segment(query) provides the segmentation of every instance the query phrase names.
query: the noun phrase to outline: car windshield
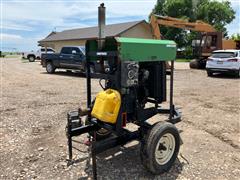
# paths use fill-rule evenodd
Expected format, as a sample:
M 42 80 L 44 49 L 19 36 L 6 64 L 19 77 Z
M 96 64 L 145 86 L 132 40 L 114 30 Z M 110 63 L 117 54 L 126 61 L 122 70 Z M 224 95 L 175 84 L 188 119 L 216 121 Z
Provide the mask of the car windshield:
M 212 55 L 213 58 L 232 58 L 237 56 L 237 53 L 235 52 L 214 52 Z

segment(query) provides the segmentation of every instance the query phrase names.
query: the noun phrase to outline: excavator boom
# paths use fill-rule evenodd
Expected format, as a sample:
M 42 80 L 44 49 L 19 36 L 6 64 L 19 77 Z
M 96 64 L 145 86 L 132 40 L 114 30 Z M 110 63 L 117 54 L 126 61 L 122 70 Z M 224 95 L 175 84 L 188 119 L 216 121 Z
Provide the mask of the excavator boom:
M 166 16 L 160 16 L 153 14 L 152 13 L 150 23 L 152 27 L 153 31 L 153 33 L 156 39 L 160 39 L 161 38 L 159 26 L 163 25 L 164 26 L 172 27 L 189 30 L 199 32 L 217 32 L 215 28 L 209 24 L 206 23 L 202 21 L 190 22 L 189 22 L 186 20 L 179 19 Z
M 153 35 L 155 39 L 162 39 L 162 37 L 160 31 L 160 27 L 163 26 L 171 27 L 188 30 L 192 31 L 199 32 L 199 38 L 193 46 L 193 54 L 196 59 L 197 59 L 195 64 L 197 64 L 198 65 L 194 65 L 194 63 L 190 63 L 190 67 L 193 68 L 204 68 L 206 63 L 206 59 L 212 52 L 212 51 L 220 49 L 236 49 L 237 47 L 237 43 L 232 40 L 226 40 L 222 39 L 222 32 L 217 32 L 217 31 L 214 27 L 209 24 L 202 21 L 190 22 L 187 20 L 179 19 L 171 17 L 165 16 L 161 16 L 154 14 L 151 15 L 150 23 Z

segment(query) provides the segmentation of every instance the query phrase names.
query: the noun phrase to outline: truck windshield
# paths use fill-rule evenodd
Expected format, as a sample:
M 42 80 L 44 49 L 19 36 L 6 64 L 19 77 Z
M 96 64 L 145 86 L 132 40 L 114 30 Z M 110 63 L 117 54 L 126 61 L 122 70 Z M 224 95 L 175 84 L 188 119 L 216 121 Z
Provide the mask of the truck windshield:
M 238 56 L 237 55 L 237 53 L 233 52 L 214 52 L 212 55 L 213 58 L 230 58 Z

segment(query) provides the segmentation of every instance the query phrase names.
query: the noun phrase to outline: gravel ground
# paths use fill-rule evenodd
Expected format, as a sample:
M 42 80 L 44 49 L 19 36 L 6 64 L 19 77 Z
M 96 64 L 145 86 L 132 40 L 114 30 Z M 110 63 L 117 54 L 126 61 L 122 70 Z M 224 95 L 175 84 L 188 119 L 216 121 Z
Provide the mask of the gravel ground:
M 65 133 L 66 117 L 67 112 L 86 105 L 86 93 L 85 78 L 77 74 L 60 71 L 52 75 L 47 74 L 38 62 L 30 63 L 24 62 L 19 58 L 9 58 L 1 60 L 1 103 L 0 112 L 1 116 L 0 147 L 0 164 L 1 174 L 0 179 L 91 179 L 91 164 L 88 157 L 87 147 L 81 144 L 77 146 L 84 152 L 74 152 L 76 163 L 67 167 L 67 150 Z M 217 76 L 210 79 L 203 70 L 190 70 L 187 63 L 176 63 L 175 84 L 175 91 L 174 100 L 176 105 L 181 108 L 183 115 L 182 122 L 177 125 L 181 132 L 181 136 L 184 143 L 181 147 L 179 156 L 171 170 L 167 173 L 158 176 L 154 176 L 147 172 L 141 164 L 139 153 L 139 142 L 130 143 L 123 147 L 118 147 L 101 154 L 97 157 L 98 161 L 98 179 L 232 179 L 240 179 L 240 144 L 239 140 L 240 94 L 240 80 L 229 76 Z M 94 91 L 95 95 L 100 90 L 97 80 L 93 80 Z M 82 142 L 86 136 L 76 138 Z

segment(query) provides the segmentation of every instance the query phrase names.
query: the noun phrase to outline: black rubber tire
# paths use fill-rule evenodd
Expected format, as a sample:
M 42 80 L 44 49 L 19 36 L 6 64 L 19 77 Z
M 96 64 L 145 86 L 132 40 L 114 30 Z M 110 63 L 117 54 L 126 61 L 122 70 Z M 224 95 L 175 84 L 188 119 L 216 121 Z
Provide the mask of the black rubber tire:
M 155 124 L 152 128 L 148 130 L 147 134 L 144 137 L 142 141 L 141 148 L 140 156 L 141 156 L 142 163 L 145 167 L 149 171 L 154 174 L 160 174 L 165 172 L 169 170 L 172 166 L 176 159 L 177 158 L 180 146 L 180 136 L 178 131 L 176 127 L 172 124 L 164 121 L 165 122 L 159 122 Z M 174 137 L 175 141 L 175 148 L 173 153 L 170 159 L 164 164 L 160 165 L 157 161 L 155 156 L 155 152 L 157 144 L 161 137 L 162 137 L 167 133 L 169 133 Z
M 235 75 L 236 78 L 240 78 L 240 70 L 236 72 Z
M 96 141 L 102 140 L 108 138 L 112 133 L 109 131 L 105 129 L 102 128 L 97 131 L 96 132 Z M 85 125 L 89 124 L 89 120 L 88 122 L 87 118 L 86 116 Z M 94 133 L 93 132 L 89 132 L 89 135 L 93 137 L 94 135 Z M 104 134 L 103 132 L 104 130 Z
M 189 65 L 191 69 L 199 69 L 199 67 L 200 65 L 198 60 L 194 59 L 190 61 Z
M 205 69 L 206 67 L 206 62 L 207 60 L 202 59 L 199 63 L 199 69 Z
M 35 62 L 35 58 L 36 60 L 35 56 L 31 55 L 29 56 L 28 57 L 29 62 Z
M 207 71 L 207 75 L 210 77 L 214 76 L 213 75 L 213 72 L 209 71 Z
M 54 66 L 52 63 L 53 62 L 47 62 L 46 65 L 46 69 L 47 73 L 52 74 L 54 73 L 56 68 Z

